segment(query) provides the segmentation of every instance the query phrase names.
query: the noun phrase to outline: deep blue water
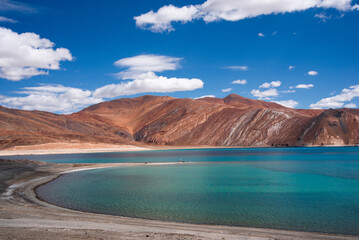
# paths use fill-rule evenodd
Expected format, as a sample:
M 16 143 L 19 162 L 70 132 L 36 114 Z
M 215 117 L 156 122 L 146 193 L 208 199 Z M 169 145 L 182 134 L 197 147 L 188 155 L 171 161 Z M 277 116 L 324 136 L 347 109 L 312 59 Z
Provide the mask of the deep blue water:
M 311 161 L 315 160 L 324 161 L 329 160 L 354 159 L 359 158 L 359 147 L 297 147 L 293 148 L 247 148 L 207 149 L 195 149 L 173 150 L 150 151 L 130 152 L 96 153 L 74 154 L 33 155 L 7 156 L 0 156 L 0 158 L 13 159 L 26 159 L 57 163 L 103 163 L 126 162 L 175 162 L 181 159 L 185 161 L 207 161 L 258 161 L 287 160 L 292 160 Z
M 161 162 L 182 160 L 196 163 L 171 165 L 111 168 L 86 171 L 67 174 L 37 189 L 39 197 L 53 204 L 73 209 L 106 214 L 184 222 L 256 227 L 359 235 L 359 147 L 354 147 L 336 148 L 277 148 L 178 150 L 145 152 L 28 156 L 24 158 L 54 162 Z

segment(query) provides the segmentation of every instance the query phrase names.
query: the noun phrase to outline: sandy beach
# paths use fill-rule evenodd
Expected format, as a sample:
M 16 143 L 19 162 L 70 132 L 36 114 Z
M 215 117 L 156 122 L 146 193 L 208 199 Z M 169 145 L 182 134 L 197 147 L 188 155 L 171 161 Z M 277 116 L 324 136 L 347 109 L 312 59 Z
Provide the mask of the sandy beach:
M 34 155 L 62 154 L 90 153 L 117 152 L 143 151 L 162 150 L 189 149 L 196 149 L 219 148 L 245 148 L 240 146 L 233 147 L 219 146 L 180 146 L 148 145 L 142 145 L 138 146 L 134 145 L 117 145 L 113 144 L 91 143 L 76 143 L 58 142 L 54 142 L 56 143 L 51 143 L 31 145 L 17 146 L 5 149 L 6 150 L 0 150 L 0 156 Z M 264 147 L 269 147 L 267 146 L 261 146 Z M 250 148 L 252 147 L 245 147 Z
M 142 145 L 138 146 L 134 145 L 117 145 L 113 144 L 91 143 L 76 143 L 58 142 L 54 142 L 56 143 L 51 143 L 31 145 L 17 146 L 5 149 L 6 150 L 0 150 L 0 156 L 34 155 L 61 154 L 89 153 L 116 152 L 143 151 L 159 150 L 182 149 L 193 149 L 216 148 L 240 148 L 238 147 L 226 147 L 204 146 L 164 146 L 160 145 L 156 146 L 152 145 Z
M 157 149 L 158 148 L 143 147 L 132 145 L 123 145 L 92 143 L 73 143 L 57 142 L 55 143 L 50 143 L 33 145 L 17 146 L 5 149 L 0 151 L 0 156 L 25 155 L 35 155 L 58 154 L 85 153 L 113 152 L 136 151 L 144 151 Z
M 0 225 L 0 239 L 357 239 L 357 237 L 277 230 L 222 226 L 214 226 L 179 223 L 130 218 L 88 213 L 70 210 L 51 205 L 40 200 L 36 197 L 34 189 L 38 186 L 54 179 L 60 175 L 72 171 L 81 171 L 96 168 L 145 165 L 145 163 L 86 164 L 50 164 L 34 161 L 0 161 L 1 171 Z M 159 164 L 180 164 L 178 163 L 155 163 Z

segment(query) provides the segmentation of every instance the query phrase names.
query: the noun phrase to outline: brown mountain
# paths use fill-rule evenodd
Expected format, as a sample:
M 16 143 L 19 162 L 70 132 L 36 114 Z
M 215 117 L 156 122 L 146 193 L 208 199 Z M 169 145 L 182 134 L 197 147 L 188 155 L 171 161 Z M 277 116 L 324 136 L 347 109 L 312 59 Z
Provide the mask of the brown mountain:
M 54 142 L 84 142 L 88 143 L 143 144 L 195 146 L 209 145 L 214 146 L 277 146 L 350 145 L 359 144 L 359 109 L 315 110 L 299 110 L 287 108 L 275 103 L 246 98 L 233 94 L 224 98 L 180 99 L 170 97 L 144 96 L 136 98 L 126 98 L 100 103 L 89 107 L 79 112 L 69 115 L 59 115 L 45 112 L 16 110 L 0 107 L 0 150 L 14 146 Z
M 54 142 L 86 142 L 97 143 L 99 142 L 124 144 L 129 142 L 115 135 L 110 132 L 105 131 L 89 124 L 73 120 L 67 116 L 63 115 L 59 115 L 51 113 L 38 111 L 26 111 L 6 108 L 0 106 L 0 149 L 4 149 L 15 146 L 24 145 L 29 145 Z

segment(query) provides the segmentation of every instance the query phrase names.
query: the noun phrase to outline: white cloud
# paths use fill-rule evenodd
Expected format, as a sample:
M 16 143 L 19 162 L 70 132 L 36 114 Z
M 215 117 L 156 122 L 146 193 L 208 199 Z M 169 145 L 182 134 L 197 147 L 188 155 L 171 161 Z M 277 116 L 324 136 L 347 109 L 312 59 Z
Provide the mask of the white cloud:
M 190 5 L 182 7 L 176 7 L 172 5 L 162 6 L 157 12 L 151 11 L 134 18 L 137 26 L 156 32 L 173 31 L 172 22 L 180 22 L 184 23 L 198 19 L 202 19 L 206 22 L 211 22 L 223 20 L 228 21 L 237 21 L 248 18 L 252 18 L 263 15 L 285 13 L 289 13 L 307 10 L 313 8 L 333 8 L 342 11 L 349 11 L 359 9 L 357 5 L 352 6 L 352 0 L 269 0 L 207 0 L 202 4 L 194 5 Z
M 229 66 L 225 68 L 227 68 L 233 70 L 248 71 L 249 70 L 248 66 Z
M 295 69 L 295 66 L 289 66 L 289 71 L 291 71 Z
M 273 81 L 269 83 L 267 82 L 266 82 L 259 86 L 259 88 L 269 88 L 273 87 L 273 88 L 281 86 L 281 81 Z
M 309 89 L 315 86 L 312 84 L 300 84 L 298 85 L 294 88 L 303 89 Z
M 348 102 L 352 101 L 353 98 L 358 97 L 359 97 L 359 85 L 353 85 L 355 86 L 351 86 L 347 89 L 348 88 L 343 89 L 341 93 L 337 95 L 331 97 L 325 98 L 317 102 L 310 105 L 310 108 L 314 109 L 333 108 L 340 108 L 344 106 L 344 102 Z
M 16 11 L 28 13 L 36 12 L 36 9 L 33 8 L 28 5 L 16 1 L 8 0 L 0 0 L 0 11 Z
M 319 75 L 318 74 L 318 72 L 316 71 L 310 71 L 309 70 L 308 75 L 313 76 Z
M 228 88 L 226 89 L 222 89 L 222 91 L 223 93 L 232 91 L 232 88 Z
M 175 78 L 170 78 L 159 76 L 155 73 L 168 70 L 174 70 L 180 67 L 179 64 L 180 58 L 152 55 L 142 55 L 131 58 L 127 58 L 121 59 L 115 63 L 116 66 L 128 68 L 116 75 L 124 79 L 133 79 L 129 81 L 124 81 L 118 84 L 112 84 L 101 87 L 92 92 L 88 90 L 83 90 L 75 88 L 67 87 L 60 85 L 44 85 L 36 87 L 25 87 L 17 94 L 28 95 L 23 97 L 11 97 L 0 99 L 0 104 L 10 107 L 14 107 L 29 110 L 35 109 L 56 112 L 73 112 L 89 105 L 103 101 L 103 98 L 110 98 L 148 92 L 169 92 L 194 90 L 203 87 L 204 83 L 199 79 Z
M 17 21 L 13 19 L 8 18 L 3 16 L 0 16 L 0 22 L 1 22 L 16 23 Z
M 328 16 L 324 13 L 318 13 L 320 14 L 315 14 L 315 16 L 313 17 L 319 18 L 321 21 L 326 22 L 329 18 L 330 20 L 331 16 Z
M 359 5 L 357 4 L 356 4 L 350 9 L 354 11 L 355 10 L 359 10 Z
M 276 32 L 275 30 L 272 34 L 272 36 L 274 36 L 278 34 L 277 30 Z
M 97 97 L 112 98 L 120 96 L 130 95 L 142 93 L 160 93 L 182 91 L 188 91 L 203 88 L 204 84 L 202 80 L 194 78 L 193 79 L 172 77 L 171 79 L 163 76 L 159 76 L 154 72 L 161 72 L 169 70 L 177 70 L 180 66 L 181 58 L 159 55 L 150 55 L 140 55 L 121 59 L 115 62 L 115 65 L 119 67 L 125 67 L 127 69 L 115 74 L 118 78 L 125 80 L 132 80 L 116 84 L 112 84 L 104 86 L 95 90 L 94 95 Z
M 92 91 L 69 87 L 65 87 L 61 85 L 42 85 L 37 87 L 26 87 L 21 90 L 18 94 L 26 95 L 27 96 L 15 97 L 8 97 L 0 98 L 0 104 L 1 104 L 7 107 L 15 108 L 19 108 L 25 110 L 38 110 L 62 113 L 69 113 L 80 110 L 90 105 L 98 103 L 104 100 L 100 98 L 94 97 L 91 92 Z
M 270 100 L 271 97 L 275 97 L 278 96 L 278 92 L 277 89 L 269 89 L 265 91 L 262 91 L 262 92 L 259 90 L 253 89 L 251 92 L 251 94 L 255 97 L 260 98 L 258 99 Z
M 260 88 L 270 88 L 271 86 L 271 84 L 267 82 L 263 83 L 263 84 L 258 87 Z
M 240 79 L 238 80 L 232 81 L 232 84 L 238 84 L 243 85 L 247 84 L 247 81 L 245 79 L 241 80 Z
M 37 75 L 44 75 L 48 74 L 48 70 L 56 70 L 60 69 L 60 62 L 66 60 L 71 61 L 73 58 L 69 50 L 64 48 L 53 49 L 55 44 L 49 40 L 44 38 L 40 38 L 40 36 L 34 33 L 25 33 L 19 34 L 9 29 L 0 27 L 0 77 L 8 80 L 17 81 Z
M 193 99 L 197 99 L 210 98 L 214 98 L 217 96 L 213 95 L 206 95 L 199 97 Z
M 258 33 L 258 36 L 260 37 L 264 37 L 266 36 L 262 33 Z
M 149 55 L 139 55 L 134 57 L 124 58 L 119 60 L 114 63 L 115 66 L 128 68 L 127 70 L 120 72 L 117 76 L 123 79 L 132 79 L 132 78 L 147 72 L 162 72 L 168 70 L 177 70 L 180 66 L 179 62 L 183 59 L 174 57 L 159 55 L 147 54 Z
M 295 108 L 299 103 L 293 100 L 287 100 L 283 101 L 272 101 L 286 107 L 291 108 Z
M 237 21 L 242 19 L 256 17 L 256 16 L 272 14 L 292 12 L 306 10 L 310 8 L 335 8 L 339 10 L 350 10 L 351 6 L 351 0 L 308 0 L 304 1 L 300 0 L 269 0 L 265 1 L 259 0 L 245 0 L 241 1 L 229 0 L 207 0 L 202 6 L 202 11 L 207 15 L 203 18 L 207 21 L 225 20 L 230 21 Z
M 350 104 L 347 104 L 343 107 L 348 108 L 356 108 L 357 106 L 357 105 L 353 103 L 348 103 Z
M 314 104 L 310 104 L 310 108 L 312 109 L 316 109 L 331 108 L 338 108 L 343 107 L 344 103 L 333 100 L 329 98 L 325 98 L 327 99 L 323 99 L 318 102 Z
M 200 79 L 174 78 L 169 78 L 161 76 L 158 76 L 152 72 L 152 76 L 148 75 L 146 78 L 136 79 L 132 81 L 123 82 L 119 84 L 112 84 L 104 86 L 95 90 L 94 95 L 96 97 L 112 98 L 120 96 L 131 95 L 141 93 L 148 93 L 153 92 L 160 93 L 182 91 L 188 91 L 203 88 L 204 83 Z
M 281 93 L 293 93 L 297 91 L 294 90 L 285 90 L 281 91 Z
M 272 81 L 271 84 L 272 87 L 277 87 L 281 86 L 281 81 Z
M 150 30 L 153 32 L 157 32 L 172 31 L 174 30 L 170 22 L 180 22 L 185 23 L 192 20 L 196 18 L 198 11 L 197 7 L 192 5 L 179 8 L 172 5 L 168 5 L 161 8 L 156 12 L 151 11 L 136 17 L 134 17 L 137 26 L 141 28 Z

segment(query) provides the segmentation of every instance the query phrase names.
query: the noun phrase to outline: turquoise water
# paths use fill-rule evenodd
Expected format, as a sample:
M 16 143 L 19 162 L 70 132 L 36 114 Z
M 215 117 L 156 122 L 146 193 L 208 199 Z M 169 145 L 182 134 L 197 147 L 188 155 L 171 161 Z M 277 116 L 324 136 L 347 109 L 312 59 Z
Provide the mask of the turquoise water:
M 292 230 L 359 235 L 359 147 L 350 148 L 315 148 L 269 149 L 193 150 L 132 153 L 123 158 L 114 157 L 113 153 L 105 154 L 103 159 L 122 161 L 128 160 L 144 162 L 156 161 L 178 161 L 179 157 L 186 161 L 196 162 L 191 164 L 111 168 L 86 171 L 67 174 L 38 188 L 36 192 L 41 199 L 56 205 L 77 210 L 114 215 L 183 222 L 269 228 Z M 76 158 L 82 162 L 86 159 L 71 155 L 71 162 Z M 100 154 L 92 157 L 89 162 L 101 159 Z M 64 161 L 64 156 L 59 160 L 58 155 L 55 160 L 49 158 L 49 161 Z
M 100 153 L 72 154 L 35 155 L 9 156 L 0 156 L 0 158 L 11 159 L 26 159 L 43 161 L 55 163 L 103 163 L 126 162 L 175 162 L 181 159 L 187 162 L 190 161 L 200 162 L 219 161 L 270 161 L 281 160 L 294 161 L 298 160 L 303 161 L 330 161 L 359 159 L 359 147 L 297 147 L 295 148 L 254 148 L 232 149 L 198 149 L 176 150 L 151 151 L 135 152 Z

